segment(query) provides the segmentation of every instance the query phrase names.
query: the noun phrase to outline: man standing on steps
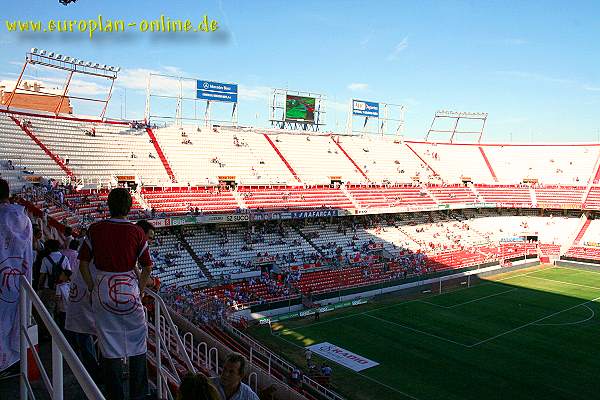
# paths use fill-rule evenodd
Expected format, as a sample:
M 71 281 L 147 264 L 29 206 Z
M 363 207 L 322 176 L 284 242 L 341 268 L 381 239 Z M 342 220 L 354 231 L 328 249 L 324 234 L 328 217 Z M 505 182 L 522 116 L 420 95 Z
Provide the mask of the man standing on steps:
M 151 272 L 152 266 L 145 234 L 142 228 L 131 223 L 126 218 L 132 206 L 132 199 L 128 189 L 116 188 L 111 191 L 108 197 L 108 206 L 111 218 L 93 224 L 89 227 L 88 236 L 80 250 L 80 272 L 92 297 L 92 308 L 101 356 L 107 397 L 112 400 L 128 399 L 136 400 L 145 398 L 148 394 L 148 383 L 146 359 L 147 345 L 146 341 L 147 329 L 141 298 Z M 124 372 L 128 370 L 130 392 L 126 394 Z M 95 278 L 91 277 L 89 265 L 93 261 L 96 271 Z M 136 262 L 142 267 L 138 278 L 136 272 Z
M 32 238 L 33 234 L 31 222 L 22 206 L 10 204 L 9 199 L 9 186 L 6 180 L 0 178 L 0 333 L 0 373 L 19 361 L 20 355 L 19 330 L 20 322 L 18 309 L 20 290 L 20 277 L 24 276 L 31 283 L 33 257 Z
M 242 379 L 246 376 L 247 360 L 242 354 L 233 352 L 227 356 L 221 373 L 219 377 L 212 380 L 218 391 L 222 400 L 259 400 L 259 397 L 252 390 L 249 386 L 242 382 Z
M 307 363 L 307 367 L 310 367 L 312 362 L 311 363 L 312 357 L 312 352 L 308 347 L 305 351 L 305 358 Z

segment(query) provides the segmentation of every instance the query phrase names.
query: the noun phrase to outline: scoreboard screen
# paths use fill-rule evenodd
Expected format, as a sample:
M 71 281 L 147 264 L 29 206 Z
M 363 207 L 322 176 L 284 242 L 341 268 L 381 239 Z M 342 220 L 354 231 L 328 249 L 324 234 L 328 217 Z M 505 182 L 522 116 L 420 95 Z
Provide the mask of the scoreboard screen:
M 286 101 L 285 116 L 286 120 L 305 122 L 314 123 L 315 115 L 314 117 L 315 107 L 315 97 L 307 97 L 290 95 L 286 95 Z

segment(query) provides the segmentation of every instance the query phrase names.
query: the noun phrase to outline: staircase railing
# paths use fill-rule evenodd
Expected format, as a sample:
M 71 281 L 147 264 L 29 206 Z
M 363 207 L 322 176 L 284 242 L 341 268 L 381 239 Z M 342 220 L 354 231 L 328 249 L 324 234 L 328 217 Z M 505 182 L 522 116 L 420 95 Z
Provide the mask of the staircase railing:
M 48 392 L 53 400 L 62 400 L 64 396 L 63 391 L 63 357 L 88 399 L 97 400 L 104 400 L 104 397 L 69 344 L 50 314 L 25 277 L 21 275 L 20 280 L 19 316 L 20 323 L 20 400 L 27 400 L 29 395 L 35 399 L 28 377 L 28 346 L 31 351 L 35 362 L 41 373 L 42 381 Z M 31 308 L 32 304 L 52 338 L 52 381 L 51 381 L 28 332 L 28 325 L 31 320 Z

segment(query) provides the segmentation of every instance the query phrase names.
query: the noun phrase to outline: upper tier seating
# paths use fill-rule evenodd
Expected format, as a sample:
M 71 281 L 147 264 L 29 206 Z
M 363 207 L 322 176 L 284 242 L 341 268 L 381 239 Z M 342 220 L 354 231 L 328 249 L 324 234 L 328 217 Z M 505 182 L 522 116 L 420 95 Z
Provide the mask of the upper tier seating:
M 340 144 L 347 153 L 369 178 L 373 182 L 386 183 L 398 183 L 409 184 L 413 182 L 412 178 L 420 174 L 423 180 L 427 181 L 429 175 L 422 162 L 403 144 L 393 138 L 378 136 L 365 136 L 352 137 L 342 136 L 339 137 Z M 334 144 L 333 152 L 341 152 Z
M 77 177 L 83 179 L 85 183 L 97 183 L 106 185 L 112 176 L 138 176 L 144 184 L 162 184 L 171 182 L 147 134 L 145 129 L 133 129 L 128 125 L 116 124 L 83 122 L 63 119 L 54 119 L 43 117 L 31 117 L 27 116 L 19 119 L 32 122 L 29 126 L 30 131 L 70 168 Z M 94 136 L 89 135 L 94 129 Z
M 396 207 L 430 205 L 436 205 L 435 201 L 429 196 L 425 190 L 418 186 L 409 185 L 397 186 L 359 186 L 351 185 L 347 187 L 349 193 L 354 197 L 361 207 L 366 208 L 379 208 Z
M 582 202 L 582 197 L 586 187 L 578 186 L 565 187 L 559 186 L 547 186 L 542 188 L 535 188 L 538 207 L 545 208 L 560 208 L 566 206 L 572 206 L 569 208 L 579 208 Z
M 525 178 L 535 178 L 542 184 L 568 184 L 573 185 L 586 184 L 595 171 L 593 169 L 598 155 L 599 147 L 585 146 L 565 146 L 523 145 L 506 145 L 504 146 L 484 146 L 486 154 L 493 167 L 500 183 L 520 183 Z
M 494 181 L 488 168 L 479 150 L 478 146 L 470 145 L 446 144 L 437 144 L 413 142 L 408 143 L 424 160 L 431 168 L 440 175 L 443 180 L 448 183 L 457 183 L 461 181 L 461 177 L 467 177 L 471 178 L 473 182 L 492 182 Z
M 197 185 L 217 184 L 220 176 L 234 177 L 239 184 L 283 184 L 296 182 L 292 175 L 261 133 L 234 130 L 223 127 L 211 129 L 188 125 L 180 127 L 173 126 L 154 130 L 155 135 L 168 160 L 179 183 Z
M 592 186 L 590 191 L 585 202 L 584 207 L 587 209 L 596 209 L 596 210 L 600 209 L 600 186 Z
M 197 207 L 201 213 L 219 213 L 234 212 L 239 206 L 232 192 L 226 189 L 215 187 L 191 187 L 151 188 L 142 188 L 141 194 L 151 208 L 158 212 L 170 214 L 184 213 L 184 214 L 193 212 Z
M 440 186 L 434 185 L 428 187 L 429 193 L 441 203 L 445 204 L 460 203 L 472 203 L 477 202 L 477 198 L 475 194 L 471 188 L 465 186 L 460 184 L 455 185 L 447 186 Z
M 0 113 L 0 159 L 9 160 L 16 166 L 24 167 L 29 171 L 41 176 L 48 178 L 66 178 L 66 173 L 27 135 L 23 131 L 6 113 Z
M 295 210 L 307 210 L 326 207 L 326 208 L 347 209 L 353 208 L 353 204 L 339 188 L 324 186 L 313 187 L 309 188 L 284 186 L 271 188 L 253 187 L 238 187 L 238 193 L 248 209 L 277 210 L 291 209 Z
M 274 144 L 279 150 L 299 177 L 302 182 L 312 185 L 317 184 L 329 183 L 332 176 L 336 177 L 340 177 L 342 182 L 349 182 L 358 183 L 367 182 L 364 177 L 336 145 L 329 136 L 288 134 L 270 135 L 270 137 Z
M 480 196 L 483 202 L 501 203 L 503 207 L 531 207 L 532 201 L 529 186 L 499 186 L 479 185 L 475 185 L 476 189 Z

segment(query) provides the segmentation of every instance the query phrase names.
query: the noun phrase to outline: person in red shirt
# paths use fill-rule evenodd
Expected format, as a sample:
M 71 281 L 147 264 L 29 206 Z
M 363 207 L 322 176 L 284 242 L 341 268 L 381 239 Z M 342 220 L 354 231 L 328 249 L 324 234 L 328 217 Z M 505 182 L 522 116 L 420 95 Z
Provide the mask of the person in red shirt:
M 145 234 L 142 228 L 131 223 L 126 218 L 132 206 L 132 197 L 126 188 L 115 188 L 108 195 L 108 206 L 111 218 L 93 224 L 89 227 L 87 237 L 82 246 L 79 255 L 81 274 L 92 297 L 92 309 L 98 341 L 103 360 L 102 364 L 107 397 L 113 400 L 129 398 L 133 400 L 142 399 L 148 395 L 148 383 L 146 361 L 147 346 L 146 342 L 147 328 L 141 298 L 151 272 L 152 266 Z M 125 393 L 123 367 L 123 359 L 129 370 L 129 395 Z M 90 262 L 95 266 L 95 276 L 90 275 Z M 141 268 L 140 275 L 136 274 L 136 265 L 138 261 Z

